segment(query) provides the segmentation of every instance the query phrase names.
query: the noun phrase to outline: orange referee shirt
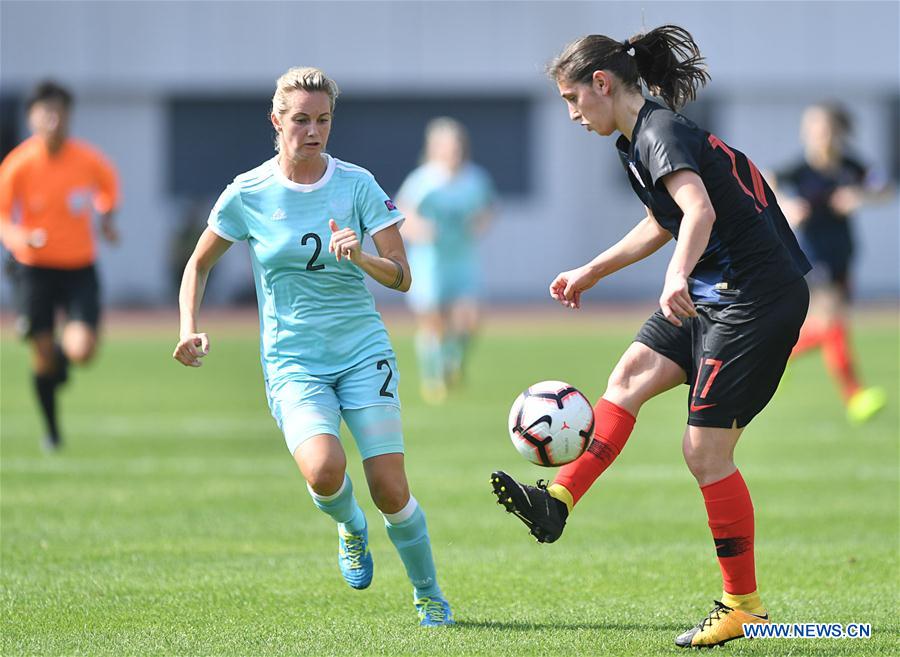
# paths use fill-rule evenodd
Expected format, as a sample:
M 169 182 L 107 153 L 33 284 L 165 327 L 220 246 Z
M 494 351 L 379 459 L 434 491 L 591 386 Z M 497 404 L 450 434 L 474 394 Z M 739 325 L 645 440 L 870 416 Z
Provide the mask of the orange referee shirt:
M 16 223 L 27 230 L 42 229 L 46 232 L 46 244 L 39 248 L 18 245 L 11 249 L 13 257 L 22 264 L 57 269 L 75 269 L 91 265 L 96 260 L 92 221 L 94 211 L 102 214 L 112 211 L 118 203 L 118 183 L 115 169 L 95 148 L 79 140 L 67 139 L 57 154 L 51 155 L 42 139 L 32 136 L 10 152 L 0 165 L 0 221 Z

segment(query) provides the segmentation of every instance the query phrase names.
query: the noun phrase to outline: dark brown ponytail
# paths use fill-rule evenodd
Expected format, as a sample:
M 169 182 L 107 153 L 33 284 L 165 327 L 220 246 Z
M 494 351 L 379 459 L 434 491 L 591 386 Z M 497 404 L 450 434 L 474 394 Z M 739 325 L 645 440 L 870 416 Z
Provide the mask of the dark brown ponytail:
M 702 56 L 690 33 L 678 26 L 664 25 L 644 34 L 639 34 L 623 43 L 602 35 L 590 35 L 572 42 L 547 68 L 548 75 L 555 80 L 565 79 L 569 81 L 588 83 L 596 70 L 605 70 L 614 74 L 627 85 L 639 91 L 642 78 L 650 92 L 662 98 L 671 109 L 677 110 L 696 97 L 696 89 L 710 80 Z M 633 48 L 634 54 L 628 54 Z
M 640 76 L 653 94 L 662 98 L 669 107 L 676 110 L 695 99 L 697 88 L 705 84 L 709 79 L 702 56 L 690 33 L 680 27 L 666 24 L 643 35 L 637 35 L 628 41 L 634 49 L 634 58 Z

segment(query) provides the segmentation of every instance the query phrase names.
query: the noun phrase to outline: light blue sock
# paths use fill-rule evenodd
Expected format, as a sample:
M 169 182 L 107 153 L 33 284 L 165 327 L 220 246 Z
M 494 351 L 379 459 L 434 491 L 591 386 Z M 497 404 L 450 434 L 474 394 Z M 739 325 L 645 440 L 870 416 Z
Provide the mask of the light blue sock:
M 425 515 L 412 495 L 408 504 L 400 511 L 394 514 L 384 514 L 387 533 L 398 552 L 414 588 L 414 595 L 416 599 L 428 596 L 444 597 L 437 583 L 436 574 L 426 522 Z
M 307 486 L 316 507 L 324 512 L 351 533 L 360 533 L 366 526 L 365 517 L 353 494 L 353 487 L 350 478 L 345 474 L 344 482 L 337 492 L 329 496 L 321 496 L 314 492 L 311 487 Z
M 416 335 L 415 344 L 421 379 L 424 382 L 433 384 L 438 382 L 442 383 L 444 379 L 444 373 L 441 340 L 436 336 L 420 330 Z
M 451 373 L 458 376 L 462 371 L 465 349 L 467 338 L 464 334 L 453 334 L 446 336 L 443 344 L 442 355 L 444 363 L 444 369 L 447 374 Z

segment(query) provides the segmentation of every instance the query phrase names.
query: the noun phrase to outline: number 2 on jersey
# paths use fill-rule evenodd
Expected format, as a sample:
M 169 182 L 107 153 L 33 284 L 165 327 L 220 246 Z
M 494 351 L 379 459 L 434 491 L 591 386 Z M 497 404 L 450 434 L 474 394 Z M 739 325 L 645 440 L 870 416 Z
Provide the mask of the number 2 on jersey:
M 322 243 L 321 238 L 315 233 L 306 233 L 301 239 L 301 245 L 305 247 L 309 240 L 313 240 L 315 243 L 314 253 L 307 263 L 306 270 L 311 271 L 318 271 L 325 268 L 325 264 L 316 264 L 316 260 L 321 253 Z

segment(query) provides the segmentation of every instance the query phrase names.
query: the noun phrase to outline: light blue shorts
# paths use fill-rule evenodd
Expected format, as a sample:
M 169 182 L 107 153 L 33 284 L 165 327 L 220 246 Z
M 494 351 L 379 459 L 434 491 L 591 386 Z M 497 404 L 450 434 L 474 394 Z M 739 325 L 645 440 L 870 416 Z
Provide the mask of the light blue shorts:
M 407 295 L 407 301 L 412 310 L 419 313 L 439 310 L 462 300 L 474 300 L 478 298 L 480 289 L 480 274 L 477 259 L 474 254 L 443 254 L 432 246 L 411 246 L 407 253 L 413 280 L 412 285 Z
M 404 452 L 398 388 L 399 377 L 394 354 L 389 354 L 372 358 L 346 370 L 332 375 L 302 375 L 272 386 L 267 391 L 272 414 L 283 434 L 289 451 L 293 454 L 300 445 L 311 437 L 322 434 L 340 437 L 340 424 L 342 417 L 353 435 L 363 459 L 383 454 Z

